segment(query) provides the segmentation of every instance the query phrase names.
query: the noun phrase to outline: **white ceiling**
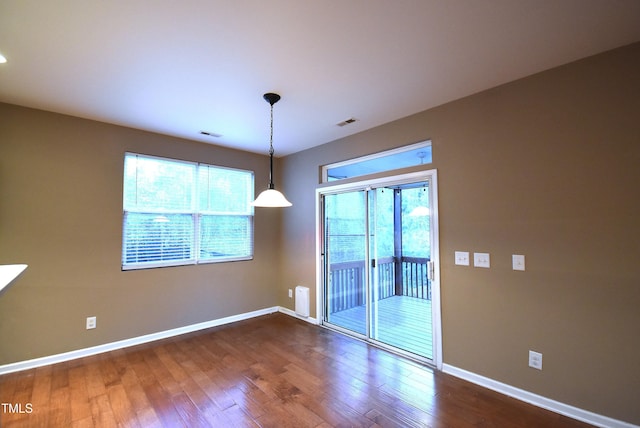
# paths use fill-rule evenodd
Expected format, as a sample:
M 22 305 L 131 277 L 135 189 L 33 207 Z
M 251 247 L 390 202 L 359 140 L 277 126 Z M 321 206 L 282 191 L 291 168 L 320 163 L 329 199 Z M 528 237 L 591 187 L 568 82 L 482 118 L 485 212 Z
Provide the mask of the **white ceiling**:
M 325 0 L 321 1 L 265 0 L 0 0 L 0 51 L 9 61 L 0 65 L 0 101 L 42 109 L 266 154 L 269 140 L 269 105 L 261 97 L 268 91 L 279 92 L 283 99 L 274 106 L 274 144 L 277 157 L 322 144 L 546 69 L 640 40 L 640 0 Z M 358 122 L 340 128 L 335 124 L 353 116 Z M 201 130 L 222 134 L 219 139 L 200 135 Z

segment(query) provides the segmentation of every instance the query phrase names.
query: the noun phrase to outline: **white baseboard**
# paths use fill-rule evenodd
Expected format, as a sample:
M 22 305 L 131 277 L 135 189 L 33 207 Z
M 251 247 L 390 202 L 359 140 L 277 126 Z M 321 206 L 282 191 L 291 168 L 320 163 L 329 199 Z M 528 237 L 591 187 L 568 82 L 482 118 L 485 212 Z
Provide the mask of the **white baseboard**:
M 231 323 L 277 312 L 279 311 L 279 306 L 272 307 L 227 317 L 186 326 L 164 331 L 105 344 L 59 354 L 3 365 L 0 366 L 0 375 L 39 367 L 54 364 L 97 354 L 133 346 L 192 332 Z
M 302 320 L 308 322 L 312 324 L 318 324 L 318 320 L 316 318 L 310 317 L 304 317 L 299 315 L 292 310 L 285 307 L 280 306 L 278 310 L 278 311 L 282 313 Z
M 443 364 L 443 372 L 468 381 L 470 382 L 542 408 L 600 427 L 607 428 L 639 428 L 639 426 L 604 416 L 556 401 L 494 380 L 447 364 Z

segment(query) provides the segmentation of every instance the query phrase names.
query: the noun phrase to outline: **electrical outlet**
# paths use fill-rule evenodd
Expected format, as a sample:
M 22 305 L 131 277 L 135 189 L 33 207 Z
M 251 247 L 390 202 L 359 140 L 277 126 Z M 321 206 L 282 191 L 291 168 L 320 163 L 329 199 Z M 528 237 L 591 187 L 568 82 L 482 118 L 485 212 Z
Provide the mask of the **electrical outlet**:
M 95 316 L 91 317 L 87 317 L 86 320 L 86 329 L 95 329 L 97 320 Z
M 530 350 L 529 351 L 529 367 L 540 370 L 542 370 L 542 353 L 537 352 Z
M 293 297 L 293 291 L 294 290 L 290 289 L 288 291 L 288 297 L 291 298 Z

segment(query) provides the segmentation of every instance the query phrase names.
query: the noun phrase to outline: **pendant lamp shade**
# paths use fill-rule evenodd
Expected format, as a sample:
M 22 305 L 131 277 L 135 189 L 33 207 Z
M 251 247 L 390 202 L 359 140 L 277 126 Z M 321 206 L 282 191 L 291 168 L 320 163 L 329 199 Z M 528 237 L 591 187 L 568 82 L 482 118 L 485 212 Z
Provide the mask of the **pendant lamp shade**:
M 288 201 L 282 193 L 274 189 L 267 189 L 260 193 L 259 195 L 252 204 L 253 206 L 262 207 L 287 207 L 292 206 L 292 203 Z
M 269 185 L 267 189 L 260 193 L 258 197 L 254 201 L 252 205 L 256 207 L 288 207 L 292 205 L 281 192 L 275 190 L 273 180 L 273 157 L 274 153 L 273 142 L 273 105 L 282 98 L 278 94 L 272 93 L 267 93 L 262 97 L 271 105 L 271 123 L 270 146 L 269 154 L 270 156 L 270 168 Z

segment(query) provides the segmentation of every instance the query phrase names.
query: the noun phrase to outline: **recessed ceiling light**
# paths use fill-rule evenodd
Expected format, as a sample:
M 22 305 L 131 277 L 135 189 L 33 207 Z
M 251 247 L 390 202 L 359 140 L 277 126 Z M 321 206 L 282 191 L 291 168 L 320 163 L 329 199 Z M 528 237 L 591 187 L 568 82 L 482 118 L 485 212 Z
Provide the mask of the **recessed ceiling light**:
M 0 52 L 0 63 L 6 63 L 7 61 L 7 60 Z

